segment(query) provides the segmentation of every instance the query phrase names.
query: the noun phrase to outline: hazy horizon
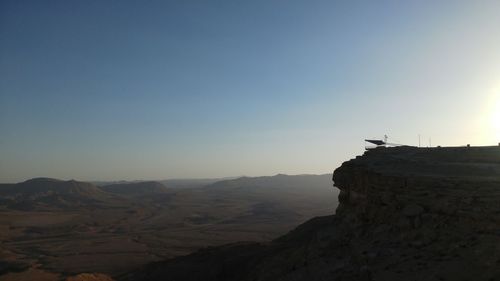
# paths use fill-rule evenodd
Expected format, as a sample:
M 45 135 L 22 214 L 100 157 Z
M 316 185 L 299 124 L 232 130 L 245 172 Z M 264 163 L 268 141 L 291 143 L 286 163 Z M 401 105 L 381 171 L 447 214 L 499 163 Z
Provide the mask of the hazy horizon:
M 306 1 L 271 2 L 267 1 L 147 1 L 1 1 L 0 7 L 0 182 L 17 182 L 36 177 L 101 181 L 146 179 L 217 178 L 239 175 L 258 176 L 285 174 L 329 174 L 344 161 L 364 153 L 364 138 L 381 138 L 387 133 L 390 142 L 418 145 L 418 134 L 424 147 L 431 137 L 432 145 L 499 145 L 500 135 L 500 1 L 494 1 Z
M 252 176 L 248 175 L 226 176 L 222 177 L 204 178 L 198 178 L 194 177 L 192 178 L 153 178 L 131 179 L 127 180 L 117 179 L 102 180 L 98 179 L 92 179 L 66 178 L 59 178 L 47 176 L 31 177 L 19 180 L 20 181 L 4 182 L 0 182 L 0 184 L 5 184 L 18 183 L 23 182 L 29 180 L 42 178 L 61 180 L 65 181 L 74 180 L 84 182 L 97 183 L 95 182 L 108 183 L 120 182 L 129 183 L 135 182 L 158 181 L 186 181 L 209 180 L 214 180 L 221 181 L 234 179 L 245 178 L 272 177 L 281 175 L 293 177 L 296 176 L 323 176 L 332 174 L 333 170 L 332 172 L 324 173 L 298 174 L 287 174 L 281 173 L 265 175 L 254 175 Z

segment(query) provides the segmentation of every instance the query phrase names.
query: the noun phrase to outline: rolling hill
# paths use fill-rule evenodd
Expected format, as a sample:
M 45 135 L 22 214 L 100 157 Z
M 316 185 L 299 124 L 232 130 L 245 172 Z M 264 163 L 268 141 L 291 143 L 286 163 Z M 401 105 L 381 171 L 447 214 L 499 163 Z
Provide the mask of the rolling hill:
M 142 182 L 123 183 L 101 186 L 101 189 L 107 192 L 127 196 L 144 196 L 156 194 L 163 194 L 169 192 L 169 189 L 164 185 L 158 182 L 152 181 L 146 181 Z
M 73 208 L 104 204 L 110 200 L 114 200 L 113 195 L 105 192 L 96 186 L 90 183 L 72 180 L 66 181 L 49 178 L 37 178 L 14 184 L 0 184 L 0 206 L 4 206 L 11 209 L 28 210 L 42 210 Z

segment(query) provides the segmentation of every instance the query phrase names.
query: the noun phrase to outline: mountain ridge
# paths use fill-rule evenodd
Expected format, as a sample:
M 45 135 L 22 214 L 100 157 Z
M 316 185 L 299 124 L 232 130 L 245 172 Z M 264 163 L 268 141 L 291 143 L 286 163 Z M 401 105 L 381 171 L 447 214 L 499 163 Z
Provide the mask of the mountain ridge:
M 139 181 L 141 182 L 125 183 L 121 183 L 101 186 L 100 189 L 107 192 L 116 194 L 125 195 L 136 195 L 157 194 L 161 194 L 166 193 L 170 191 L 166 186 L 159 182 L 155 181 Z
M 67 208 L 80 207 L 88 205 L 97 205 L 108 200 L 112 199 L 113 196 L 103 191 L 96 186 L 90 183 L 71 180 L 66 181 L 50 178 L 34 178 L 15 184 L 0 184 L 0 199 L 4 205 L 14 209 L 30 210 L 60 208 Z

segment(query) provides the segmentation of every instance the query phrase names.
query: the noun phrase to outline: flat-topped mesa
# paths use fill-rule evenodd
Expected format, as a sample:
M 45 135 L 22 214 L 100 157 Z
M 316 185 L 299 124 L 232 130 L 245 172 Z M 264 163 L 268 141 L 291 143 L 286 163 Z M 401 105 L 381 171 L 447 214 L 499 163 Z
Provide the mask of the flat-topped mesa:
M 500 219 L 500 147 L 461 147 L 433 148 L 396 147 L 392 148 L 380 148 L 368 151 L 363 155 L 344 163 L 334 172 L 333 179 L 335 186 L 340 189 L 338 215 L 359 223 L 386 224 L 399 230 L 419 228 L 424 225 L 434 228 L 442 226 L 450 226 L 478 231 L 499 231 Z

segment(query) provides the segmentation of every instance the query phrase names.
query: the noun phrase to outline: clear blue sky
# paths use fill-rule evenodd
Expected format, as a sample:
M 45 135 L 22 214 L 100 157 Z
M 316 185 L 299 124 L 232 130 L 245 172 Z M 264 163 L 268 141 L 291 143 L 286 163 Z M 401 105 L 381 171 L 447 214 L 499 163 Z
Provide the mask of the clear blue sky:
M 430 136 L 434 145 L 497 144 L 500 137 L 500 1 L 120 1 L 0 1 L 0 182 L 12 182 L 40 176 L 86 180 L 151 179 L 311 173 L 329 173 L 343 161 L 363 152 L 363 138 L 388 135 L 392 140 L 415 145 L 419 134 L 426 145 Z

